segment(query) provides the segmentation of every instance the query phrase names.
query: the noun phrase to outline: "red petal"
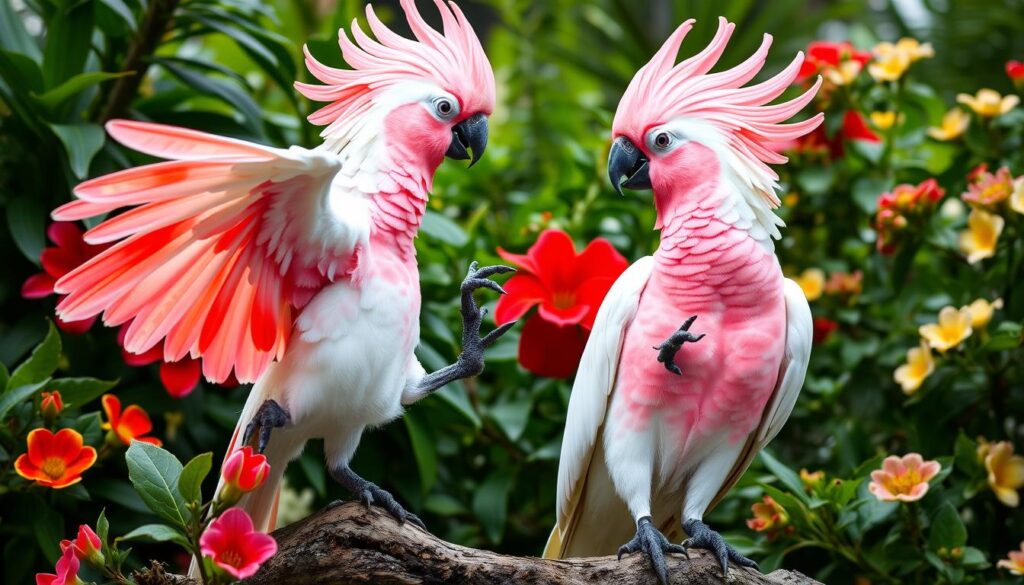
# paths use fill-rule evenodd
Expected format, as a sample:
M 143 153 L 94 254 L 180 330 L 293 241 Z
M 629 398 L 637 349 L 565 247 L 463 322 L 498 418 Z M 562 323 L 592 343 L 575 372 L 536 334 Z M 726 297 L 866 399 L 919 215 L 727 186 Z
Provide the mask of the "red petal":
M 566 308 L 557 308 L 553 304 L 546 302 L 540 306 L 538 313 L 543 319 L 553 324 L 560 326 L 574 326 L 578 324 L 585 318 L 589 311 L 588 305 L 577 304 Z
M 80 335 L 89 331 L 95 323 L 98 317 L 97 315 L 86 319 L 74 321 L 66 321 L 57 315 L 56 320 L 57 326 L 64 332 L 75 335 Z
M 116 427 L 120 423 L 121 405 L 119 398 L 112 394 L 104 394 L 101 399 L 102 406 L 108 422 L 111 426 Z
M 527 255 L 523 255 L 511 253 L 498 246 L 497 253 L 501 258 L 519 268 L 518 273 L 537 274 L 539 269 L 534 259 Z
M 83 263 L 84 259 L 77 254 L 62 248 L 48 247 L 43 250 L 40 257 L 41 264 L 46 272 L 56 279 L 60 278 L 73 270 Z
M 47 235 L 50 240 L 60 248 L 73 249 L 77 249 L 83 244 L 83 230 L 74 222 L 54 222 L 47 227 Z
M 550 295 L 534 275 L 526 273 L 520 273 L 509 279 L 503 286 L 508 294 L 501 296 L 497 301 L 494 318 L 496 323 L 500 325 L 520 318 L 532 307 L 549 299 Z
M 579 324 L 589 331 L 593 328 L 595 318 L 600 307 L 609 290 L 616 280 L 617 276 L 614 278 L 592 278 L 577 289 L 576 302 L 581 305 L 588 306 L 588 312 Z
M 529 249 L 528 254 L 533 260 L 537 267 L 536 275 L 549 291 L 568 290 L 573 289 L 574 269 L 576 258 L 575 246 L 569 235 L 559 230 L 550 229 L 544 231 L 533 246 Z
M 55 279 L 48 274 L 44 272 L 30 276 L 23 284 L 21 290 L 22 298 L 33 299 L 43 298 L 54 293 Z
M 578 326 L 559 327 L 546 321 L 538 315 L 534 315 L 526 321 L 521 334 L 519 350 L 519 361 L 524 368 L 537 375 L 555 378 L 564 378 L 570 376 L 577 368 L 587 340 L 587 333 Z
M 192 392 L 198 384 L 201 371 L 199 359 L 187 358 L 177 362 L 166 362 L 161 364 L 159 369 L 161 381 L 169 395 L 176 398 L 183 398 Z
M 137 405 L 129 405 L 123 412 L 118 428 L 119 434 L 123 438 L 133 438 L 137 439 L 149 433 L 152 429 L 152 424 L 148 414 L 142 408 Z
M 849 140 L 861 140 L 871 142 L 880 142 L 880 138 L 868 127 L 865 120 L 861 114 L 854 110 L 848 110 L 844 116 L 843 123 L 843 132 Z
M 600 277 L 607 277 L 616 278 L 628 267 L 628 262 L 614 247 L 611 243 L 603 238 L 594 238 L 575 260 L 575 281 L 577 285 L 582 284 L 589 278 Z

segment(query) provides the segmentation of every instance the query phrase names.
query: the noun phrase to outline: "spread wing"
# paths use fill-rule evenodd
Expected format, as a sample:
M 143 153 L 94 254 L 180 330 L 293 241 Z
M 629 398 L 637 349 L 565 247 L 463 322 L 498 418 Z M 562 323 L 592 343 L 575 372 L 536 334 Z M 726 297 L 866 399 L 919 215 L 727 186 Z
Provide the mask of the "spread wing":
M 332 154 L 294 147 L 284 150 L 165 125 L 128 121 L 111 121 L 106 128 L 113 138 L 135 150 L 170 160 L 118 172 L 84 182 L 74 190 L 79 199 L 54 210 L 55 220 L 79 220 L 130 207 L 86 232 L 89 243 L 119 242 L 59 280 L 55 290 L 65 296 L 56 309 L 62 318 L 76 321 L 102 313 L 106 325 L 129 324 L 125 339 L 126 350 L 141 354 L 164 340 L 164 359 L 175 362 L 187 355 L 203 358 L 204 375 L 214 381 L 226 380 L 233 368 L 239 381 L 252 381 L 285 350 L 294 314 L 323 285 L 352 273 L 370 236 L 370 211 L 368 198 L 355 189 L 344 192 L 330 187 L 343 162 Z
M 559 533 L 565 534 L 576 512 L 588 472 L 617 376 L 621 350 L 626 330 L 636 314 L 641 294 L 649 279 L 654 259 L 648 255 L 631 265 L 616 281 L 609 291 L 600 308 L 581 360 L 571 394 L 561 449 L 557 487 L 557 524 L 551 541 L 560 540 Z
M 803 385 L 810 357 L 813 337 L 813 321 L 806 297 L 798 285 L 790 279 L 784 279 L 784 294 L 787 321 L 785 350 L 777 384 L 758 427 L 752 432 L 731 471 L 709 507 L 709 511 L 720 501 L 744 473 L 753 459 L 780 431 L 790 416 Z

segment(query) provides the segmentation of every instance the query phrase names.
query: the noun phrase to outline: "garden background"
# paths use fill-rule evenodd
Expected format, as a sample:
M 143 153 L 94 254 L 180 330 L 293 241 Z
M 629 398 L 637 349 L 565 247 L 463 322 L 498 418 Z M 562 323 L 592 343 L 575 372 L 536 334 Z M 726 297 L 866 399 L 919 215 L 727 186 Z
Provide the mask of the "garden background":
M 1024 540 L 1017 490 L 1024 482 L 1024 425 L 1024 352 L 1021 347 L 1024 198 L 1024 110 L 1018 103 L 1024 56 L 1024 2 L 1019 0 L 675 1 L 466 0 L 462 6 L 481 35 L 496 72 L 498 97 L 487 155 L 471 170 L 450 161 L 441 166 L 418 244 L 424 300 L 419 357 L 429 370 L 452 361 L 459 349 L 458 285 L 469 262 L 499 263 L 498 248 L 524 254 L 546 229 L 564 230 L 582 248 L 603 237 L 629 262 L 651 252 L 658 242 L 650 193 L 615 194 L 605 176 L 611 115 L 629 79 L 681 20 L 698 18 L 682 52 L 690 55 L 710 40 L 720 13 L 738 24 L 722 65 L 736 64 L 756 49 L 765 31 L 776 37 L 765 73 L 775 72 L 814 41 L 850 41 L 853 45 L 814 44 L 805 77 L 824 74 L 826 86 L 811 108 L 827 112 L 824 129 L 798 144 L 778 145 L 793 161 L 782 170 L 784 235 L 777 248 L 785 273 L 801 279 L 816 319 L 816 342 L 804 391 L 786 428 L 708 520 L 767 571 L 784 564 L 830 583 L 1004 583 L 1024 572 L 1024 557 L 1007 558 Z M 362 14 L 363 2 L 288 0 L 0 0 L 0 202 L 7 226 L 0 233 L 6 268 L 0 281 L 0 419 L 0 544 L 3 583 L 25 583 L 54 565 L 59 542 L 106 509 L 111 538 L 157 520 L 129 483 L 121 444 L 105 435 L 99 397 L 106 392 L 149 413 L 155 437 L 182 461 L 211 450 L 219 462 L 248 388 L 195 384 L 196 364 L 160 365 L 160 356 L 123 356 L 115 330 L 81 323 L 53 326 L 52 280 L 93 253 L 73 226 L 49 227 L 48 211 L 68 200 L 77 182 L 145 160 L 104 137 L 100 122 L 114 116 L 153 120 L 281 146 L 317 144 L 317 129 L 304 119 L 316 106 L 293 91 L 292 80 L 312 81 L 301 63 L 302 42 L 324 63 L 341 67 L 335 32 Z M 438 535 L 453 542 L 515 554 L 539 554 L 554 520 L 555 471 L 571 380 L 532 374 L 574 369 L 572 342 L 587 335 L 581 324 L 546 336 L 519 326 L 488 352 L 486 371 L 411 408 L 404 418 L 365 435 L 352 468 L 394 493 Z M 76 485 L 58 490 L 29 482 L 14 471 L 29 429 L 75 427 L 101 456 Z M 289 467 L 282 521 L 348 495 L 326 476 L 318 442 Z M 868 486 L 884 457 L 909 453 L 940 463 L 926 495 L 887 502 Z M 187 560 L 150 534 L 132 542 L 128 568 L 155 557 L 178 571 Z M 396 2 L 375 2 L 384 21 L 407 33 Z M 61 390 L 64 408 L 44 405 L 42 392 Z M 549 328 L 532 309 L 523 320 L 536 332 Z M 432 7 L 419 2 L 429 22 L 438 21 Z M 535 354 L 519 356 L 521 336 Z M 907 37 L 926 43 L 878 44 Z

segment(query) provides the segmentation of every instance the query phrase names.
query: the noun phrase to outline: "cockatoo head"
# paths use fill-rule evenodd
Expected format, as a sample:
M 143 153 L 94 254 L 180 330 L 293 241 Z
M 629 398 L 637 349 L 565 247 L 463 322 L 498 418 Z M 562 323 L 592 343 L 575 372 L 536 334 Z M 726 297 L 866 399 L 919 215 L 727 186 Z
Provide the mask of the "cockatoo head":
M 305 47 L 306 64 L 313 76 L 327 85 L 296 83 L 296 88 L 309 99 L 332 102 L 312 114 L 308 120 L 327 127 L 321 132 L 327 149 L 337 152 L 376 150 L 403 168 L 418 166 L 432 173 L 445 155 L 457 159 L 471 159 L 471 166 L 483 154 L 488 138 L 488 120 L 495 103 L 495 83 L 492 68 L 474 31 L 457 5 L 434 0 L 442 18 L 443 33 L 428 25 L 417 10 L 414 0 L 402 0 L 401 4 L 415 39 L 408 39 L 393 32 L 381 22 L 370 5 L 366 7 L 366 20 L 376 40 L 369 37 L 354 19 L 351 28 L 352 40 L 343 29 L 338 32 L 343 58 L 353 69 L 338 69 L 319 63 Z
M 788 159 L 772 149 L 769 143 L 793 140 L 813 130 L 824 119 L 822 114 L 794 124 L 781 124 L 805 106 L 815 96 L 820 79 L 810 89 L 791 101 L 768 106 L 794 82 L 803 60 L 802 52 L 780 73 L 759 84 L 744 87 L 763 67 L 772 39 L 767 33 L 760 48 L 744 62 L 723 72 L 709 73 L 724 51 L 735 25 L 720 17 L 718 31 L 711 43 L 695 56 L 676 64 L 676 57 L 683 39 L 693 26 L 694 20 L 685 21 L 669 38 L 651 60 L 633 78 L 619 104 L 613 122 L 614 141 L 609 156 L 609 177 L 616 190 L 653 188 L 661 225 L 667 207 L 679 204 L 684 198 L 709 196 L 711 189 L 701 188 L 728 179 L 755 210 L 775 217 L 771 210 L 780 204 L 775 192 L 778 176 L 767 164 L 782 164 Z

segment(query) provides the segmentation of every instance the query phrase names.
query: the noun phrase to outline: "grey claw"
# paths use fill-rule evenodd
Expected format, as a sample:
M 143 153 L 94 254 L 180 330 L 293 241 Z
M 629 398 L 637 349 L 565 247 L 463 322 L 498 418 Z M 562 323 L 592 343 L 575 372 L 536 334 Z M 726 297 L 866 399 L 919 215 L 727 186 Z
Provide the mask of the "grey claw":
M 729 561 L 744 567 L 759 569 L 756 562 L 740 554 L 724 540 L 722 536 L 700 520 L 693 519 L 683 522 L 683 528 L 690 537 L 683 541 L 682 545 L 685 549 L 694 548 L 702 548 L 713 552 L 718 559 L 724 575 L 728 577 Z
M 283 427 L 291 422 L 290 414 L 273 399 L 267 399 L 259 408 L 253 418 L 247 425 L 243 434 L 243 445 L 251 444 L 251 440 L 257 429 L 259 430 L 257 449 L 259 453 L 263 453 L 268 445 L 273 429 Z
M 482 344 L 485 348 L 491 345 L 514 326 L 517 324 L 517 321 L 512 321 L 499 326 L 486 335 L 482 340 Z
M 650 517 L 646 516 L 638 520 L 636 536 L 617 550 L 620 561 L 623 555 L 638 552 L 642 552 L 648 559 L 661 585 L 668 585 L 668 570 L 665 558 L 665 553 L 679 552 L 686 554 L 680 545 L 672 545 L 663 534 L 655 528 Z
M 514 268 L 502 265 L 492 265 L 494 266 L 489 266 L 472 270 L 470 276 L 477 278 L 487 278 L 499 274 L 511 273 L 516 271 Z

